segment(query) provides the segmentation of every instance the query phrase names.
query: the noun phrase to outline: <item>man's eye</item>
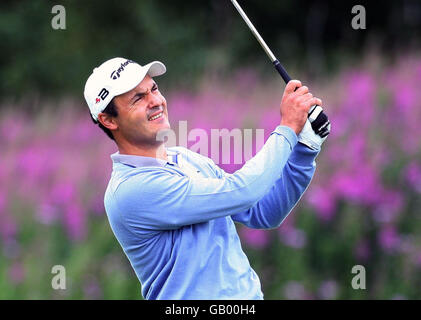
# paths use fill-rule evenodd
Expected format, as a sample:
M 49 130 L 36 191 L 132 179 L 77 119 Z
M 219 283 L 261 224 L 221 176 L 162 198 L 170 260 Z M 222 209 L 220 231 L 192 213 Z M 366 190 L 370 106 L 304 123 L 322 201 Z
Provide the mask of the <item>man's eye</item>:
M 133 103 L 134 104 L 135 104 L 143 98 L 141 95 L 140 97 L 136 98 Z
M 152 91 L 156 91 L 158 88 L 159 87 L 155 86 L 152 88 Z

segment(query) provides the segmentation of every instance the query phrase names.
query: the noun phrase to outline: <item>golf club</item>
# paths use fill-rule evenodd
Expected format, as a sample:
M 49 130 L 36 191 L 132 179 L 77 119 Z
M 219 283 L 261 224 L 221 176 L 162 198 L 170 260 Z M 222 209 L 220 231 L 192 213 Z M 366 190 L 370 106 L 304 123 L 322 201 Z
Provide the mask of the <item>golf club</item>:
M 263 49 L 266 53 L 278 72 L 287 84 L 291 79 L 286 70 L 285 69 L 272 52 L 258 32 L 249 19 L 236 0 L 230 0 L 248 26 L 251 31 L 258 41 Z M 322 137 L 326 137 L 330 133 L 329 126 L 330 123 L 327 116 L 323 111 L 323 109 L 319 106 L 316 105 L 311 107 L 308 118 L 315 133 Z

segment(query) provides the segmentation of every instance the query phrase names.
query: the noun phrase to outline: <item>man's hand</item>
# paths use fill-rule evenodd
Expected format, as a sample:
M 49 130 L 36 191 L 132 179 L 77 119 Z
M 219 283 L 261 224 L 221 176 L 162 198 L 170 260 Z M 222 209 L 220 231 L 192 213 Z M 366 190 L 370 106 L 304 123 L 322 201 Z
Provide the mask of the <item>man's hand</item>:
M 300 81 L 296 80 L 291 80 L 287 85 L 284 91 L 280 108 L 281 118 L 281 124 L 290 127 L 298 135 L 302 130 L 305 124 L 308 117 L 308 113 L 310 109 L 313 105 L 322 105 L 321 99 L 314 97 L 309 91 L 308 87 L 302 85 Z

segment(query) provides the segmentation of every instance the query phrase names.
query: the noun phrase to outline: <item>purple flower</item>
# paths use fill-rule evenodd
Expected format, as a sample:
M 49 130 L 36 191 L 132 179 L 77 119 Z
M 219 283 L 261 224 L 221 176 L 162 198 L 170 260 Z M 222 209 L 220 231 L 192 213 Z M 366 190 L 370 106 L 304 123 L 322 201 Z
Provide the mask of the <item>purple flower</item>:
M 91 204 L 90 207 L 92 211 L 95 215 L 102 215 L 105 213 L 104 202 L 103 197 L 101 196 L 99 197 L 95 197 L 91 200 Z
M 306 234 L 304 231 L 297 229 L 293 227 L 285 227 L 279 229 L 279 237 L 281 242 L 285 245 L 296 249 L 300 249 L 304 247 L 306 245 L 307 239 Z
M 171 122 L 177 122 L 182 120 L 186 120 L 191 112 L 194 111 L 194 98 L 191 94 L 184 91 L 177 91 L 179 92 L 169 94 L 169 98 L 167 99 L 168 103 L 169 115 L 171 119 Z
M 395 89 L 396 87 L 395 96 L 395 103 L 397 108 L 398 108 L 397 112 L 402 112 L 407 114 L 411 113 L 411 112 L 416 105 L 415 88 L 413 87 L 408 83 L 404 83 L 400 85 L 399 84 L 394 86 Z
M 3 253 L 6 258 L 10 260 L 17 259 L 20 255 L 22 252 L 21 246 L 20 245 L 16 239 L 12 237 L 8 237 L 10 238 L 2 239 L 4 240 L 3 245 Z
M 23 282 L 25 277 L 25 272 L 22 264 L 18 262 L 15 262 L 10 266 L 9 271 L 9 278 L 15 285 L 19 284 Z
M 9 239 L 14 238 L 17 232 L 17 224 L 11 216 L 5 212 L 2 213 L 4 214 L 0 214 L 0 234 L 4 242 L 8 241 Z
M 376 208 L 373 213 L 374 219 L 380 222 L 386 223 L 387 222 L 392 222 L 396 217 L 402 209 L 404 205 L 404 197 L 401 192 L 392 190 L 385 190 L 382 194 L 381 201 L 380 199 L 378 203 Z
M 326 221 L 330 221 L 333 217 L 335 213 L 336 208 L 336 204 L 335 197 L 331 188 L 319 187 L 320 186 L 315 186 L 309 189 L 306 198 L 309 204 L 315 209 L 318 216 L 321 220 Z
M 414 262 L 416 266 L 420 268 L 421 266 L 421 251 L 416 253 L 414 258 L 413 259 Z
M 75 241 L 82 240 L 86 234 L 85 217 L 84 213 L 80 207 L 74 203 L 72 203 L 67 206 L 65 210 L 64 221 L 65 226 L 69 235 L 71 239 Z
M 102 299 L 103 297 L 103 293 L 100 285 L 97 279 L 93 277 L 90 277 L 84 281 L 83 291 L 84 291 L 85 298 L 94 300 L 97 299 Z
M 419 61 L 418 64 L 416 68 L 416 76 L 419 82 L 421 79 L 421 64 Z
M 331 138 L 335 139 L 342 136 L 346 135 L 349 129 L 350 125 L 349 117 L 343 113 L 339 113 L 338 112 L 334 113 L 330 113 L 328 114 L 330 121 L 334 126 L 334 131 L 333 129 L 329 136 L 329 141 Z M 332 144 L 330 148 L 337 146 L 335 145 L 337 144 Z
M 65 205 L 74 201 L 76 196 L 76 190 L 72 182 L 67 181 L 63 181 L 58 184 L 54 186 L 52 191 L 51 194 L 51 201 L 55 204 L 61 205 Z
M 3 192 L 0 188 L 0 215 L 1 217 L 2 213 L 5 209 L 7 205 L 7 200 L 6 202 L 7 196 L 5 192 Z
M 414 188 L 417 192 L 421 192 L 421 165 L 420 165 L 414 161 L 411 161 L 404 170 L 404 175 L 405 179 L 410 186 Z
M 330 187 L 333 189 L 346 200 L 359 204 L 371 205 L 376 203 L 381 197 L 383 189 L 382 185 L 380 183 L 378 175 L 375 170 L 364 163 L 360 163 L 349 173 L 344 170 L 337 171 L 336 175 L 332 180 Z
M 57 217 L 59 212 L 59 208 L 58 207 L 47 202 L 45 202 L 40 204 L 36 213 L 38 218 L 41 223 L 46 224 L 50 224 L 55 221 Z
M 303 284 L 297 281 L 289 281 L 284 285 L 283 289 L 283 293 L 286 299 L 291 300 L 300 300 L 311 299 L 312 297 L 308 291 L 307 293 L 307 291 Z
M 365 239 L 361 239 L 358 243 L 354 249 L 354 253 L 355 257 L 359 260 L 367 261 L 370 257 L 371 253 L 370 247 L 368 241 Z
M 258 79 L 254 70 L 250 69 L 242 69 L 234 74 L 234 80 L 236 87 L 240 92 L 248 94 L 253 91 L 253 88 L 256 88 L 259 80 Z
M 343 102 L 343 112 L 348 115 L 349 119 L 357 119 L 360 126 L 369 124 L 372 120 L 374 115 L 373 111 L 375 87 L 376 82 L 373 77 L 373 76 L 366 72 L 357 71 L 345 76 L 347 97 Z
M 240 234 L 241 238 L 246 244 L 252 248 L 259 249 L 265 248 L 268 244 L 269 242 L 269 238 L 268 231 L 256 229 L 253 229 L 245 228 L 244 227 L 240 229 Z
M 338 291 L 338 285 L 336 281 L 332 280 L 326 280 L 328 281 L 323 281 L 320 285 L 318 289 L 318 295 L 321 299 L 330 300 L 334 299 L 337 297 Z
M 24 118 L 22 113 L 14 114 L 4 118 L 0 126 L 0 134 L 2 138 L 3 142 L 10 143 L 15 142 L 23 135 L 25 130 L 28 126 L 28 121 Z
M 400 243 L 400 239 L 398 234 L 394 226 L 390 225 L 384 227 L 383 228 L 378 235 L 378 241 L 380 246 L 385 252 L 390 253 L 396 250 L 398 247 Z
M 72 131 L 73 132 L 72 136 L 71 136 L 75 144 L 76 143 L 89 143 L 100 134 L 100 131 L 96 127 L 92 125 L 92 121 L 90 121 L 85 115 L 83 118 L 79 117 L 79 121 L 75 122 L 77 124 L 76 125 Z
M 280 123 L 280 110 L 278 109 L 266 109 L 268 110 L 263 110 L 259 113 L 261 114 L 260 119 L 257 125 L 257 128 L 263 128 L 265 131 L 265 141 L 266 141 L 271 133 Z
M 399 252 L 404 254 L 413 255 L 415 248 L 416 248 L 415 243 L 414 236 L 410 234 L 406 234 L 408 235 L 400 235 L 400 238 L 398 250 Z

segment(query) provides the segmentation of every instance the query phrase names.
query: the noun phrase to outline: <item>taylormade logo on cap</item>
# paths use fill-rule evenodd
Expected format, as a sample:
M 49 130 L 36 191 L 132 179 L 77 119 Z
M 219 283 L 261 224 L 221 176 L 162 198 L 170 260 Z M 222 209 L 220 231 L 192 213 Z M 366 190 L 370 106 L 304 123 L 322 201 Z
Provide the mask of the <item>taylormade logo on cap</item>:
M 143 80 L 146 75 L 153 77 L 161 75 L 166 72 L 166 68 L 164 64 L 158 61 L 154 61 L 148 64 L 143 66 L 129 59 L 117 57 L 106 61 L 96 68 L 93 71 L 86 82 L 84 92 L 84 96 L 90 110 L 92 117 L 98 121 L 98 114 L 102 112 L 114 97 L 130 91 L 134 88 Z
M 130 63 L 135 63 L 131 60 L 126 60 L 123 64 L 122 62 L 120 68 L 117 68 L 119 69 L 112 72 L 110 77 L 114 80 L 115 80 L 120 77 L 120 72 L 124 71 L 124 67 L 128 65 Z

